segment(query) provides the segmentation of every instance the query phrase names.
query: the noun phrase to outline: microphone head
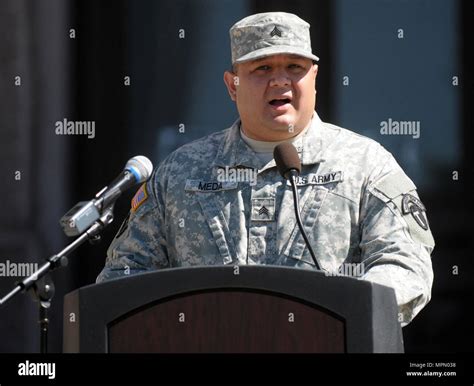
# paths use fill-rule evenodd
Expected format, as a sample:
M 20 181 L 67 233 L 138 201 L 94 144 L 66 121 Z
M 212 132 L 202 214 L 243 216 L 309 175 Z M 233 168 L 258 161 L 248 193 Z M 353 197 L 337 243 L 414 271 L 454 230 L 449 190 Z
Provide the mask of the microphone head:
M 153 166 L 151 161 L 147 157 L 143 156 L 136 156 L 128 160 L 124 170 L 127 170 L 135 176 L 137 183 L 145 182 L 151 175 L 153 170 Z
M 278 169 L 280 173 L 285 179 L 289 179 L 289 172 L 292 170 L 296 170 L 298 175 L 300 174 L 301 170 L 301 164 L 296 148 L 290 142 L 286 142 L 276 146 L 273 153 L 276 164 Z

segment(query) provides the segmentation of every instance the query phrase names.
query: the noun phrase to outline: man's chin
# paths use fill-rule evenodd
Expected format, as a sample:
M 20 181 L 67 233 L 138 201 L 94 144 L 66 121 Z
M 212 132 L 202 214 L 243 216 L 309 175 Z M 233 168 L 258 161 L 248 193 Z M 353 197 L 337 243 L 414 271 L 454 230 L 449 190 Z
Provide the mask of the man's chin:
M 286 130 L 291 130 L 294 124 L 295 120 L 293 116 L 289 114 L 283 114 L 285 115 L 281 115 L 274 117 L 273 118 L 271 124 L 272 128 L 279 131 Z

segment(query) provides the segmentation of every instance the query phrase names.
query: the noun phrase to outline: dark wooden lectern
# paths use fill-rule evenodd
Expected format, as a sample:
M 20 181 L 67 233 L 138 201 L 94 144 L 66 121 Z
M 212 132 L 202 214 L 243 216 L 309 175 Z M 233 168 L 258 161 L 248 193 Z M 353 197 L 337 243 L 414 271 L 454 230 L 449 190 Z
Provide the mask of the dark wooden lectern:
M 393 289 L 366 281 L 345 277 L 330 277 L 320 272 L 275 266 L 219 266 L 167 269 L 113 280 L 81 288 L 66 295 L 64 305 L 64 352 L 116 353 L 121 352 L 195 353 L 338 353 L 403 352 L 401 327 L 397 320 L 397 306 Z

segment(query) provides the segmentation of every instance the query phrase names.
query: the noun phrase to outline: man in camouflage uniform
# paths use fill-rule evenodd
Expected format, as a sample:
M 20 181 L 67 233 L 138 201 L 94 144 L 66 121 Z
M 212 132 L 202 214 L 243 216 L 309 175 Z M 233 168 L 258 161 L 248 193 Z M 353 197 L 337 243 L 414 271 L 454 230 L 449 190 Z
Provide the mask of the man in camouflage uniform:
M 407 325 L 430 299 L 433 276 L 430 254 L 434 245 L 423 205 L 418 198 L 415 185 L 405 174 L 390 153 L 374 141 L 334 125 L 322 122 L 315 111 L 315 83 L 318 59 L 311 51 L 309 24 L 294 15 L 280 12 L 252 15 L 236 23 L 230 30 L 233 70 L 224 72 L 224 80 L 231 98 L 236 103 L 240 118 L 229 128 L 183 146 L 168 156 L 135 195 L 130 213 L 110 247 L 105 267 L 98 277 L 99 281 L 160 268 L 226 264 L 231 265 L 279 265 L 310 269 L 316 268 L 295 220 L 291 187 L 278 173 L 272 155 L 273 147 L 282 142 L 291 141 L 299 152 L 302 168 L 298 183 L 303 224 L 322 269 L 333 274 L 346 264 L 362 266 L 361 278 L 395 288 L 401 325 Z

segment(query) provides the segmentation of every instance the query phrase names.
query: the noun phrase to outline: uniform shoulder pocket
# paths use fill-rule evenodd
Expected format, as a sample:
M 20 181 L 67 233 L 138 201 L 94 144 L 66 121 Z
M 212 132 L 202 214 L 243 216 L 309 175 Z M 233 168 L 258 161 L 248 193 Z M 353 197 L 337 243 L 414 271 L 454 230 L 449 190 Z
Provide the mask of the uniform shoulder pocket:
M 406 174 L 401 171 L 397 171 L 399 172 L 389 174 L 378 181 L 372 187 L 384 195 L 387 199 L 385 202 L 392 200 L 400 195 L 411 191 L 416 190 L 416 186 L 412 181 Z
M 411 236 L 414 241 L 419 242 L 432 248 L 435 245 L 426 214 L 426 210 L 417 193 L 415 184 L 412 181 L 403 171 L 389 174 L 374 184 L 372 189 L 370 189 L 371 193 L 396 210 L 405 221 L 408 227 Z M 395 208 L 389 203 L 392 202 Z

